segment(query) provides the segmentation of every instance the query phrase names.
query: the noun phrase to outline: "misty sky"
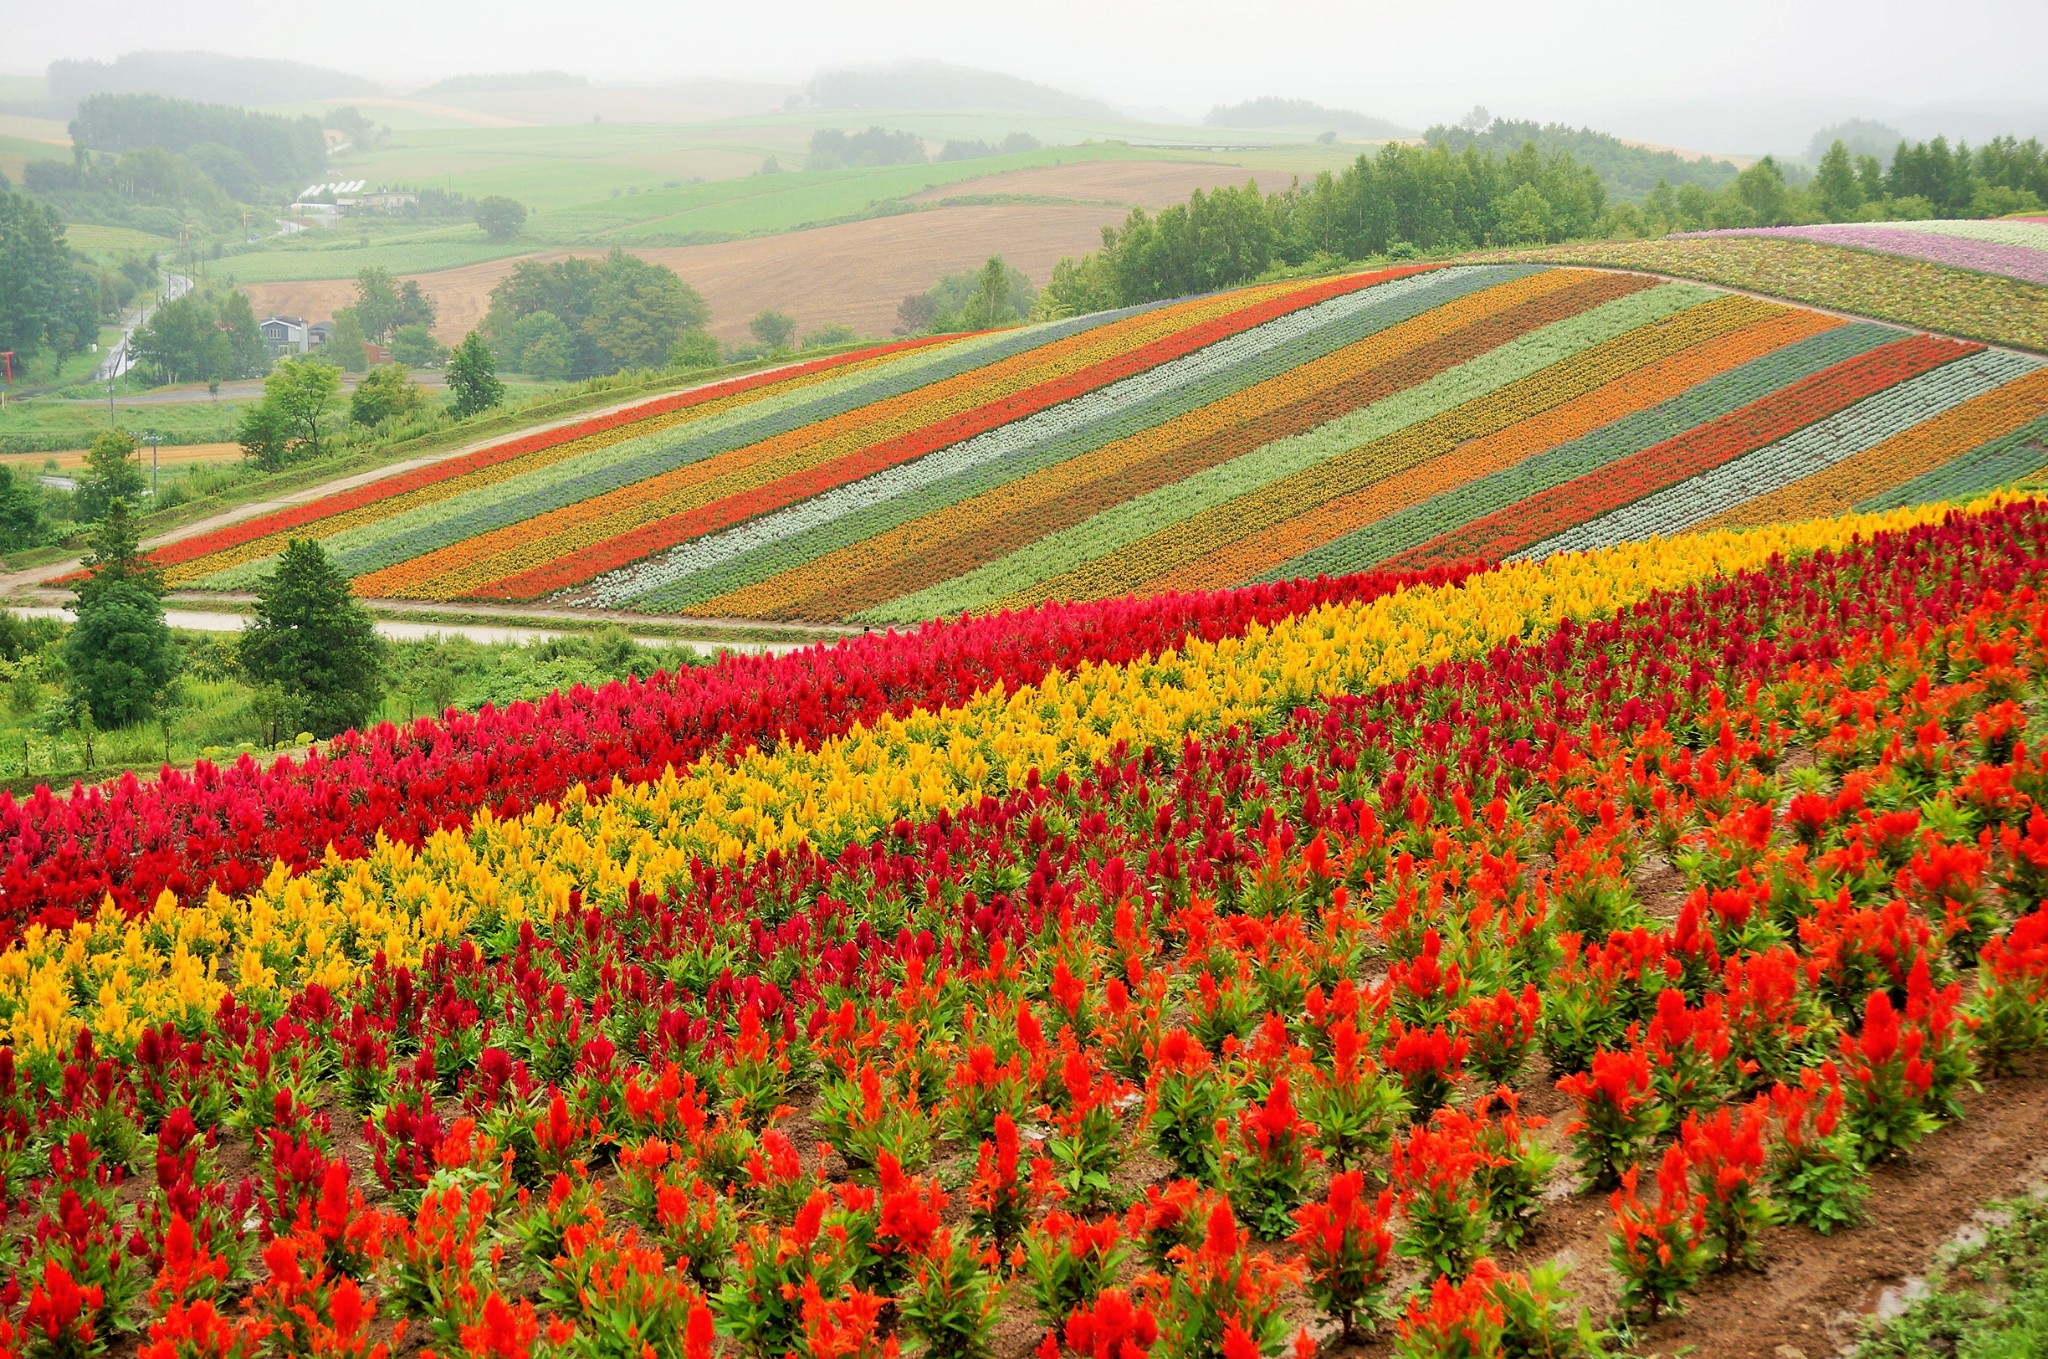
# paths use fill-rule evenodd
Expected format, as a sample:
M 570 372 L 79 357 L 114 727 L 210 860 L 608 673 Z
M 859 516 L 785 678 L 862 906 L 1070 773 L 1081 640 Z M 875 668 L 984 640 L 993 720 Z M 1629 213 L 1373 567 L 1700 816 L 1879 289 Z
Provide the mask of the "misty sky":
M 464 72 L 564 68 L 599 79 L 763 78 L 798 81 L 822 65 L 919 57 L 997 68 L 1129 106 L 1160 106 L 1196 115 L 1213 104 L 1266 93 L 1304 97 L 1418 124 L 1454 118 L 1476 101 L 1522 116 L 1607 121 L 1647 109 L 1748 104 L 1879 115 L 1913 107 L 2048 106 L 2048 4 L 2038 0 L 1712 0 L 1571 0 L 1550 4 L 1495 0 L 1036 0 L 991 4 L 965 0 L 686 0 L 354 0 L 342 5 L 301 5 L 269 0 L 0 0 L 0 69 L 36 71 L 54 57 L 107 56 L 141 48 L 203 48 L 243 55 L 289 57 L 402 83 Z

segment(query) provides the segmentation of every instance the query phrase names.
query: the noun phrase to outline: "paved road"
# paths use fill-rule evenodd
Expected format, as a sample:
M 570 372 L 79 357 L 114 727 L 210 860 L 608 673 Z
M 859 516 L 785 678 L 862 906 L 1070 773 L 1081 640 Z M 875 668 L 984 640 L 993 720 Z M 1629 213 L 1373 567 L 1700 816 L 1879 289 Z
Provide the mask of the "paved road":
M 561 638 L 588 637 L 588 632 L 565 631 L 510 625 L 459 624 L 379 619 L 374 625 L 379 635 L 397 641 L 458 637 L 482 644 L 529 643 Z M 745 642 L 715 643 L 693 639 L 637 637 L 636 641 L 649 649 L 674 648 L 709 657 L 723 650 L 744 653 L 789 651 L 806 644 L 797 642 L 777 643 Z M 246 627 L 250 619 L 245 615 L 173 608 L 165 610 L 165 620 L 171 628 L 204 632 L 237 632 Z M 72 618 L 69 609 L 56 605 L 5 605 L 8 611 L 24 617 Z
M 146 323 L 156 308 L 157 299 L 153 298 L 150 303 L 134 309 L 123 322 L 123 338 L 94 372 L 94 381 L 105 382 L 121 376 L 134 366 L 129 342 L 135 330 Z M 173 300 L 191 292 L 194 283 L 190 277 L 175 273 L 167 275 L 167 298 Z

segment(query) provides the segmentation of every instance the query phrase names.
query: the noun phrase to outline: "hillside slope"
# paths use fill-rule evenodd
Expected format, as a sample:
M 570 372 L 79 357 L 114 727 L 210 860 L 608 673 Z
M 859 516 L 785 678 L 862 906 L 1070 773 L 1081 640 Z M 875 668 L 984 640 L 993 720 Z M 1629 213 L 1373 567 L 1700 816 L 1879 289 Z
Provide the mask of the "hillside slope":
M 1524 264 L 1407 267 L 1175 301 L 990 335 L 892 346 L 735 381 L 473 455 L 177 544 L 162 554 L 174 583 L 190 588 L 245 588 L 292 536 L 318 536 L 368 597 L 537 600 L 716 616 L 897 622 L 1056 598 L 1089 598 L 1485 557 L 1536 556 L 1695 528 L 1945 498 L 1995 486 L 2040 466 L 2048 423 L 2048 367 L 2030 357 L 1638 274 Z

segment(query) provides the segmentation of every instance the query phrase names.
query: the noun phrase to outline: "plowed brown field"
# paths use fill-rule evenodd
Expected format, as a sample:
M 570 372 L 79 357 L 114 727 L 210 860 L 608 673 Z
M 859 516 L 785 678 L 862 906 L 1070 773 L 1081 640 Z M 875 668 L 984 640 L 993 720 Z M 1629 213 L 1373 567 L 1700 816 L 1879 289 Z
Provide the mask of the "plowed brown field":
M 695 246 L 642 248 L 635 253 L 670 267 L 705 296 L 713 312 L 712 332 L 723 340 L 745 340 L 749 318 L 768 307 L 795 315 L 803 332 L 829 322 L 844 322 L 864 334 L 890 334 L 901 298 L 931 286 L 942 274 L 974 268 L 993 253 L 1042 282 L 1058 259 L 1100 245 L 1100 227 L 1121 220 L 1125 209 L 1108 205 L 1003 205 L 936 209 L 763 238 Z M 414 276 L 440 306 L 436 335 L 451 344 L 481 321 L 492 288 L 511 273 L 520 259 L 550 260 L 603 253 L 598 248 L 550 251 Z M 323 319 L 354 299 L 349 279 L 257 284 L 245 287 L 259 316 L 276 313 Z

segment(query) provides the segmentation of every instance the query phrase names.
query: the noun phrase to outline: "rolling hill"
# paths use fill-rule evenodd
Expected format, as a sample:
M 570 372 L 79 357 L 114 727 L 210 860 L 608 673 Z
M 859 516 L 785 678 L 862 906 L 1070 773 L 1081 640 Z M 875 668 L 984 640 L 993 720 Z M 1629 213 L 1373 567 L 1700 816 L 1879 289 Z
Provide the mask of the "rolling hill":
M 896 623 L 1059 598 L 1090 598 L 1485 558 L 1536 557 L 1682 531 L 1956 497 L 1999 485 L 2048 461 L 2048 365 L 2033 357 L 1638 273 L 1525 264 L 1407 266 L 1304 283 L 1273 284 L 972 337 L 907 342 L 722 383 L 408 473 L 175 544 L 160 554 L 177 586 L 246 588 L 291 537 L 316 536 L 367 597 L 560 603 L 714 616 Z

